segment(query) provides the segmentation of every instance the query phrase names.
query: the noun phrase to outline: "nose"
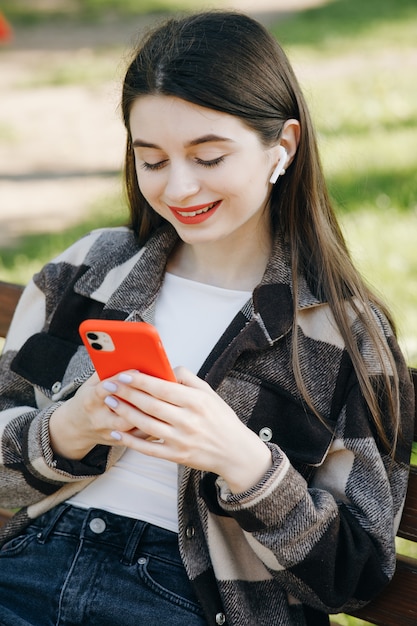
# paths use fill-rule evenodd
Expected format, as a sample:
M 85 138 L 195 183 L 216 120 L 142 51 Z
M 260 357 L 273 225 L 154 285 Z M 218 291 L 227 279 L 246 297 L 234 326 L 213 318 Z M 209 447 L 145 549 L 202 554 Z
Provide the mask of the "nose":
M 174 163 L 172 161 L 168 169 L 168 176 L 165 188 L 165 195 L 171 204 L 179 204 L 188 198 L 196 194 L 200 189 L 200 183 L 196 173 L 191 165 L 187 163 Z

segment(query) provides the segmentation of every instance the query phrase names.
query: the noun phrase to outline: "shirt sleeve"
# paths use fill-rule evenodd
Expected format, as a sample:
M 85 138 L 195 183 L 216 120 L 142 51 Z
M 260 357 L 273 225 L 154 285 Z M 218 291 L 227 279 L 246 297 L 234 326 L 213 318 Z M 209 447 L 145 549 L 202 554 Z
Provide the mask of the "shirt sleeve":
M 69 461 L 55 456 L 51 448 L 49 436 L 49 419 L 65 398 L 65 393 L 55 399 L 53 390 L 45 390 L 32 383 L 21 373 L 16 373 L 12 364 L 23 347 L 46 328 L 55 305 L 59 300 L 59 292 L 71 272 L 77 272 L 77 263 L 89 247 L 84 239 L 81 244 L 76 244 L 43 268 L 26 287 L 16 309 L 0 361 L 0 506 L 14 508 L 31 504 L 56 491 L 66 483 L 77 481 L 102 473 L 106 469 L 109 451 L 108 446 L 98 446 L 81 461 Z M 72 388 L 67 390 L 67 397 L 93 372 L 86 371 L 73 381 Z M 48 359 L 39 353 L 36 358 L 39 363 Z
M 414 416 L 414 393 L 409 374 L 395 340 L 391 337 L 390 342 L 400 380 L 400 431 L 394 456 L 389 454 L 377 436 L 358 383 L 351 385 L 339 415 L 335 436 L 324 460 L 308 483 L 294 468 L 278 445 L 270 443 L 274 466 L 259 484 L 243 494 L 232 494 L 224 480 L 217 478 L 219 505 L 239 523 L 250 546 L 271 573 L 289 593 L 303 603 L 327 613 L 335 613 L 361 606 L 374 597 L 392 578 L 395 567 L 395 538 L 406 493 Z M 381 413 L 385 413 L 385 398 L 380 386 Z

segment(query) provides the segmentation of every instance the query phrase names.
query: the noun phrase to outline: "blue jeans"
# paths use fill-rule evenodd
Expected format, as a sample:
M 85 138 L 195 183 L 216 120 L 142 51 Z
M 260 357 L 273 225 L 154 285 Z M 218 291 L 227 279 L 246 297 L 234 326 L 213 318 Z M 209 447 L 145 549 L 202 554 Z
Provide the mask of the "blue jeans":
M 96 509 L 84 510 L 63 503 L 36 520 L 27 528 L 24 534 L 8 542 L 0 552 L 0 626 L 149 626 L 208 626 L 181 561 L 176 534 L 149 524 Z

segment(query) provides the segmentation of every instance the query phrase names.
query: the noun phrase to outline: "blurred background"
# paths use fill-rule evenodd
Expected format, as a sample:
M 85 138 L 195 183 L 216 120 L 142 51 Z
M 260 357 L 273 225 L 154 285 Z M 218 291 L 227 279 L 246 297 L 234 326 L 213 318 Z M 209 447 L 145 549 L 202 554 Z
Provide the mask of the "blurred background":
M 246 11 L 264 23 L 283 44 L 295 68 L 310 105 L 319 136 L 322 159 L 334 202 L 352 253 L 366 278 L 390 305 L 398 325 L 400 340 L 409 363 L 417 365 L 417 5 L 415 0 L 218 0 L 203 2 L 189 0 L 0 0 L 0 140 L 0 279 L 25 283 L 40 266 L 92 227 L 124 223 L 127 215 L 120 178 L 125 139 L 119 108 L 121 83 L 131 47 L 140 32 L 172 12 L 220 7 Z
M 417 5 L 415 0 L 216 0 L 209 2 L 193 0 L 0 0 L 0 279 L 24 283 L 49 259 L 93 227 L 124 223 L 128 218 L 120 180 L 125 138 L 119 110 L 121 83 L 131 47 L 142 31 L 173 12 L 220 7 L 246 11 L 265 24 L 285 47 L 305 92 L 318 132 L 322 159 L 334 202 L 353 257 L 367 279 L 391 307 L 398 326 L 400 341 L 409 364 L 417 366 Z M 342 615 L 335 618 L 343 626 L 365 623 Z

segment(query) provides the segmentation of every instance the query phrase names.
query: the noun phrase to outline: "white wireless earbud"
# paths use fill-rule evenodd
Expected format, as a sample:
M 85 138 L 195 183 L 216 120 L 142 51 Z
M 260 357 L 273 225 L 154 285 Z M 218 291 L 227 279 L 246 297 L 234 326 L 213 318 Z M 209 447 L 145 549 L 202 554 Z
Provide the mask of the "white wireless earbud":
M 280 145 L 279 150 L 279 154 L 280 154 L 278 162 L 270 178 L 270 183 L 275 184 L 280 176 L 285 174 L 285 166 L 288 159 L 288 154 L 284 147 Z

